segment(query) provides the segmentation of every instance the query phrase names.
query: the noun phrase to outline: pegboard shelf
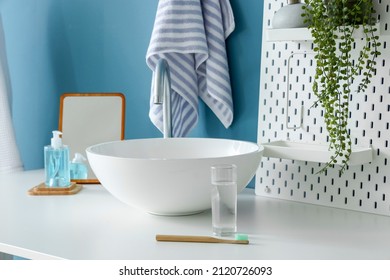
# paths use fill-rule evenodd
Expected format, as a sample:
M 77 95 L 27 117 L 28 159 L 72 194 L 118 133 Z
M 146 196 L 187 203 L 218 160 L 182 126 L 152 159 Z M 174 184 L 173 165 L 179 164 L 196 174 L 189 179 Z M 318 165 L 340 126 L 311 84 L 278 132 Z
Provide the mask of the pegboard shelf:
M 306 161 L 322 163 L 327 163 L 333 154 L 328 148 L 328 145 L 322 144 L 304 143 L 289 141 L 279 140 L 277 141 L 272 141 L 268 143 L 263 143 L 264 149 L 263 157 L 269 157 L 286 159 Z M 358 147 L 356 146 L 352 148 L 352 152 L 350 158 L 349 165 L 358 165 L 368 163 L 372 161 L 373 157 L 373 152 L 372 148 Z
M 390 76 L 390 0 L 373 0 L 379 24 L 377 24 L 381 55 L 377 57 L 377 68 L 369 86 L 364 94 L 354 94 L 350 100 L 349 131 L 353 145 L 366 148 L 361 149 L 355 147 L 348 167 L 341 176 L 338 166 L 328 169 L 327 172 L 320 172 L 323 163 L 329 159 L 328 148 L 328 138 L 323 108 L 312 106 L 317 99 L 312 90 L 313 78 L 315 74 L 315 55 L 313 42 L 307 29 L 293 29 L 275 30 L 271 29 L 273 15 L 285 4 L 286 0 L 264 0 L 263 32 L 259 96 L 258 143 L 265 146 L 264 155 L 256 175 L 256 194 L 268 197 L 296 201 L 390 216 Z M 351 57 L 355 60 L 366 41 L 363 39 L 356 39 L 351 50 Z M 281 140 L 287 140 L 292 142 L 278 142 Z M 305 147 L 298 147 L 301 143 Z
M 286 29 L 268 29 L 266 33 L 266 37 L 267 41 L 309 41 L 313 40 L 313 38 L 309 29 L 307 28 L 290 28 Z M 359 28 L 354 31 L 354 37 L 357 38 L 361 38 L 365 37 L 363 32 L 363 28 L 361 25 Z M 378 35 L 379 35 L 380 25 L 379 21 L 375 27 L 376 27 Z
M 311 35 L 311 33 L 308 28 L 290 28 L 288 29 L 268 29 L 266 33 L 267 42 L 268 41 L 306 41 L 314 39 Z

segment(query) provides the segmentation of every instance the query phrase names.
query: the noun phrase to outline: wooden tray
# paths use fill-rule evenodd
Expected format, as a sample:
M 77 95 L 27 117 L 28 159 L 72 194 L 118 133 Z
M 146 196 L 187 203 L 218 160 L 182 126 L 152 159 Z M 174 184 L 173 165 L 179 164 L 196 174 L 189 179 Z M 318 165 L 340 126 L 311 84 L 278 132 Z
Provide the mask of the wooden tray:
M 72 195 L 77 193 L 82 189 L 82 185 L 77 184 L 73 182 L 72 182 L 70 186 L 70 187 L 63 188 L 55 187 L 48 187 L 43 183 L 40 184 L 28 190 L 28 194 L 33 195 Z

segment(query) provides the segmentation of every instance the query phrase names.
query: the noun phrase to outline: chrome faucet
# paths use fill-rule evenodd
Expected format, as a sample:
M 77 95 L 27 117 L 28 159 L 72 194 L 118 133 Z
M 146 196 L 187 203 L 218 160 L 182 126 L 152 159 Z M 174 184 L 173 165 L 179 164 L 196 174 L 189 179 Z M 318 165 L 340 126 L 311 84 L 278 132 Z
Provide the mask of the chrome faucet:
M 168 138 L 172 137 L 172 133 L 171 110 L 171 98 L 170 100 L 171 92 L 171 85 L 169 65 L 165 59 L 161 58 L 157 62 L 154 74 L 154 85 L 153 100 L 154 104 L 163 104 L 163 132 L 164 138 Z

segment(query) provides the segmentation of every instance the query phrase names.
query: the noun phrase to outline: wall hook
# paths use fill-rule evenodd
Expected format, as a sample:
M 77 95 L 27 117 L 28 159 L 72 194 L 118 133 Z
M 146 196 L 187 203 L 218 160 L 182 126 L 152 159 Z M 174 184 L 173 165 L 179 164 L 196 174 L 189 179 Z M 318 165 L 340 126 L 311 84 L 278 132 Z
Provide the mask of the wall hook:
M 315 54 L 311 52 L 292 52 L 288 58 L 287 63 L 287 74 L 286 83 L 287 87 L 286 92 L 286 128 L 295 130 L 301 128 L 302 128 L 303 124 L 304 112 L 304 105 L 303 101 L 302 101 L 300 109 L 300 115 L 299 113 L 300 118 L 299 125 L 290 125 L 289 119 L 290 119 L 289 109 L 290 99 L 290 72 L 291 59 L 296 55 L 303 55 L 305 58 L 307 54 Z

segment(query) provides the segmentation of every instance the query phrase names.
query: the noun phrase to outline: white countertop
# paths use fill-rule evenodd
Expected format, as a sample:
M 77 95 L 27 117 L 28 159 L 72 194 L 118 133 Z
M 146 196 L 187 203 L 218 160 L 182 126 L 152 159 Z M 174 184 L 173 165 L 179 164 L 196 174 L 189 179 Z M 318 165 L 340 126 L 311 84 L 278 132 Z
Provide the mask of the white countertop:
M 250 245 L 185 243 L 155 242 L 155 234 L 211 235 L 211 211 L 191 216 L 173 217 L 156 216 L 141 212 L 118 201 L 99 185 L 86 185 L 79 194 L 67 196 L 29 196 L 27 190 L 43 181 L 43 170 L 36 170 L 4 175 L 0 175 L 0 251 L 10 254 L 32 259 L 115 259 L 119 260 L 130 259 L 146 260 L 151 259 L 183 260 L 196 259 L 358 259 L 390 259 L 390 217 L 272 199 L 256 196 L 253 190 L 247 189 L 239 195 L 238 206 L 238 231 L 249 235 Z

